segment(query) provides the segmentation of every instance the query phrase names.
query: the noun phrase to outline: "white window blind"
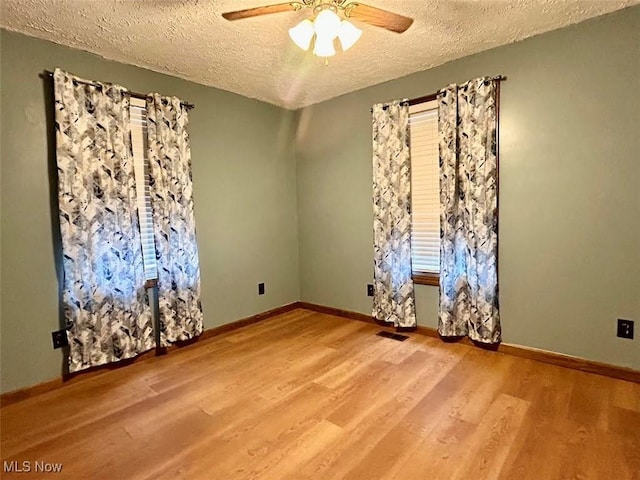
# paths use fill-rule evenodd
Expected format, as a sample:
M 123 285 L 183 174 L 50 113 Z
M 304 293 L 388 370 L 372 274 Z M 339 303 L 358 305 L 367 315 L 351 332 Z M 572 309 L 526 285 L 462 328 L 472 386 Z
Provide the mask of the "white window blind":
M 409 124 L 410 128 L 411 180 L 412 212 L 412 236 L 411 240 L 412 254 L 412 267 L 414 273 L 438 273 L 440 262 L 440 233 L 439 214 L 440 210 L 439 187 L 438 119 L 437 101 L 431 101 L 410 106 Z
M 138 208 L 145 275 L 145 279 L 150 280 L 157 279 L 157 271 L 155 245 L 153 233 L 152 214 L 150 199 L 149 177 L 148 172 L 148 161 L 146 152 L 147 146 L 147 121 L 146 102 L 142 99 L 131 97 L 130 107 L 131 131 Z

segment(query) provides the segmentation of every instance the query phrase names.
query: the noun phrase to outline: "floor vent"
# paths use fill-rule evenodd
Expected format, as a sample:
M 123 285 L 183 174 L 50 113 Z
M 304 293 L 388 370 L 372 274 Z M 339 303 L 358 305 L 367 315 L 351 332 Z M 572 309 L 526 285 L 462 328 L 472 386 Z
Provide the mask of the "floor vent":
M 408 336 L 390 332 L 386 331 L 381 331 L 376 335 L 386 338 L 392 339 L 398 341 L 404 341 L 408 339 L 409 338 Z

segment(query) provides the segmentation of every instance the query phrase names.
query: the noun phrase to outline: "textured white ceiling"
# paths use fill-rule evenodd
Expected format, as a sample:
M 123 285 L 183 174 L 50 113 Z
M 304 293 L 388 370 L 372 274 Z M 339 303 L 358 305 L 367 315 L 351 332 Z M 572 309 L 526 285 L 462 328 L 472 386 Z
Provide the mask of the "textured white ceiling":
M 309 105 L 368 86 L 430 68 L 448 61 L 623 8 L 640 2 L 636 0 L 368 0 L 361 2 L 415 18 L 415 22 L 405 33 L 399 34 L 361 24 L 364 34 L 353 48 L 330 59 L 330 65 L 326 67 L 323 60 L 301 50 L 290 41 L 287 30 L 309 14 L 309 10 L 282 13 L 231 22 L 222 19 L 221 13 L 233 10 L 284 2 L 278 0 L 0 0 L 2 11 L 0 25 L 4 28 L 94 53 L 110 59 L 147 68 L 293 109 Z

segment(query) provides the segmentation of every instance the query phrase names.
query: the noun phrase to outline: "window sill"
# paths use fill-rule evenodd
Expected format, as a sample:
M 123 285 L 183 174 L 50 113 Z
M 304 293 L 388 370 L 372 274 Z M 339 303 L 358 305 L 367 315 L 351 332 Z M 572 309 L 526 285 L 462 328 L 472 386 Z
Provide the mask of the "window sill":
M 433 286 L 439 286 L 439 274 L 435 273 L 423 272 L 416 272 L 412 274 L 412 277 L 414 284 L 428 285 Z

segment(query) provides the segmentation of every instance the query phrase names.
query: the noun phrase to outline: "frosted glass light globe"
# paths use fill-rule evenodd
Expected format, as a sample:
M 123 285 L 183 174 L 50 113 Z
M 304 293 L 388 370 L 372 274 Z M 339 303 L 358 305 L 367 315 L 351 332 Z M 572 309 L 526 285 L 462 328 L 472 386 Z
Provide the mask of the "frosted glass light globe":
M 341 23 L 339 33 L 339 39 L 342 46 L 343 51 L 345 51 L 352 47 L 358 40 L 362 34 L 362 30 L 356 27 L 347 20 L 343 20 Z
M 319 57 L 327 57 L 334 56 L 336 53 L 334 45 L 334 39 L 326 36 L 318 35 L 317 34 L 314 47 L 313 54 Z
M 305 51 L 308 50 L 314 33 L 314 29 L 313 24 L 309 19 L 305 19 L 296 26 L 290 29 L 289 30 L 289 35 L 295 44 Z
M 340 30 L 340 26 L 341 22 L 339 17 L 331 9 L 324 9 L 317 16 L 314 23 L 314 28 L 315 32 L 318 37 L 328 38 L 332 40 L 336 38 Z

